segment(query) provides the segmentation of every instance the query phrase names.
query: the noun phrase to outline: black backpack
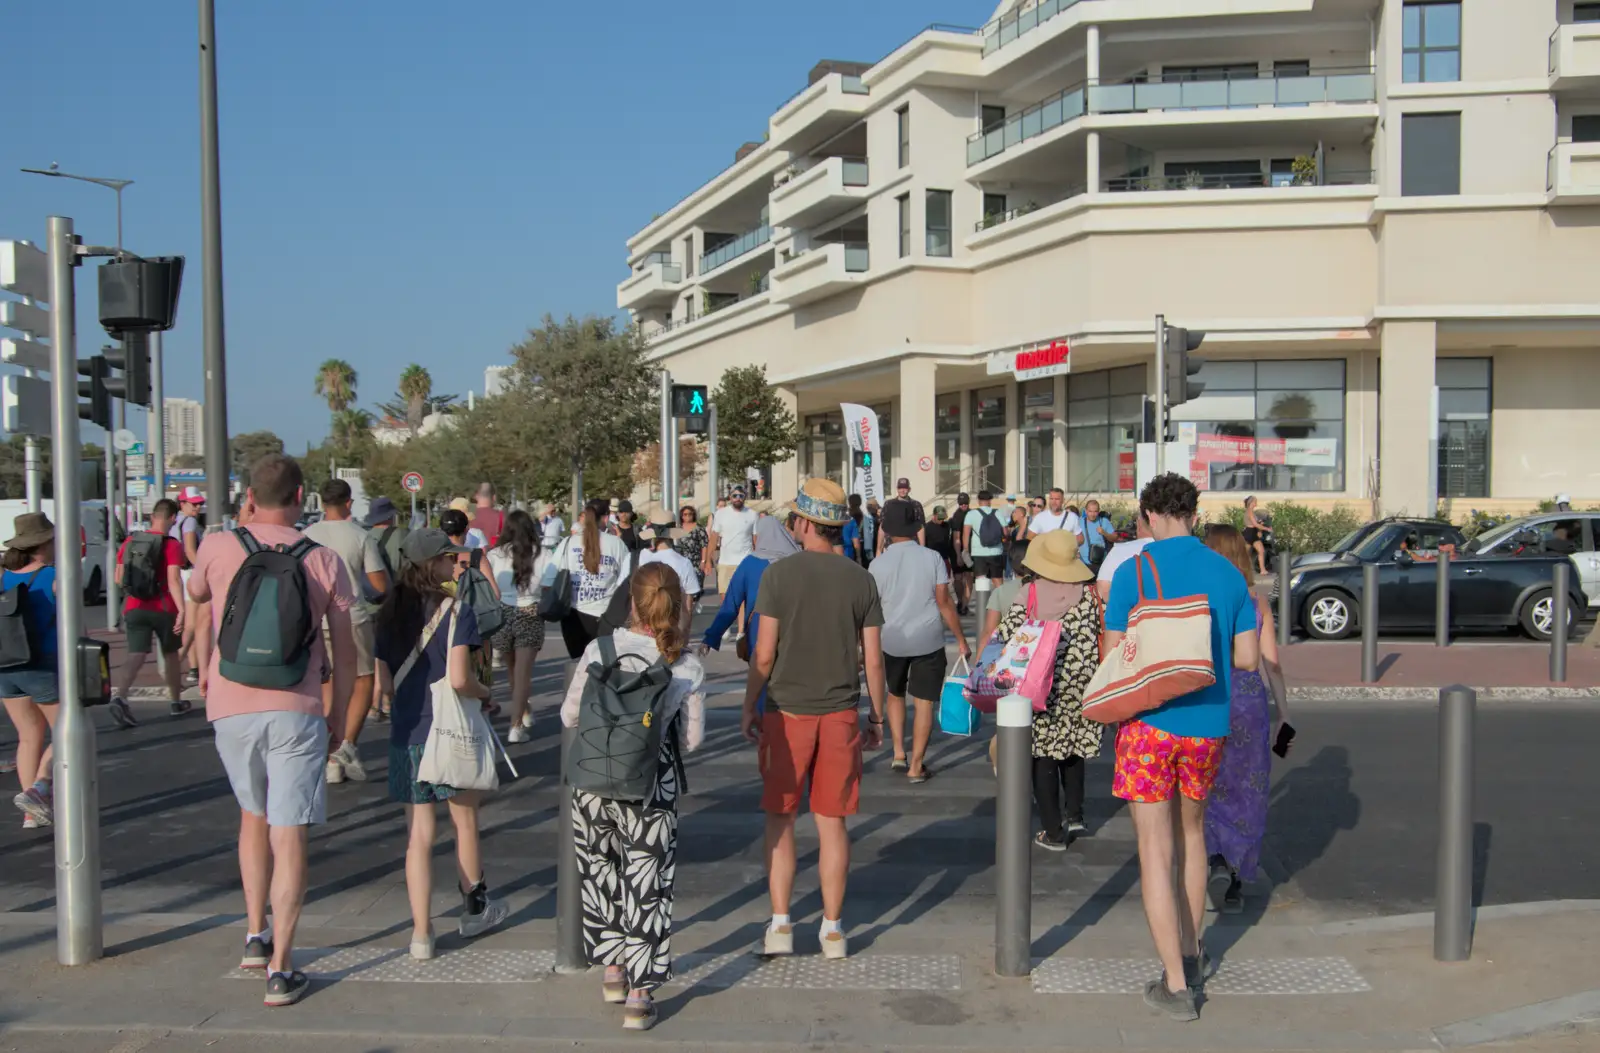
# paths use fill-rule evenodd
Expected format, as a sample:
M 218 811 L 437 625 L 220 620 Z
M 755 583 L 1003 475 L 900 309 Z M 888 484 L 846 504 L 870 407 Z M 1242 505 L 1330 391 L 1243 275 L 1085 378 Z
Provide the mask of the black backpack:
M 499 589 L 479 568 L 483 559 L 483 549 L 474 549 L 469 558 L 469 567 L 463 571 L 457 581 L 457 599 L 460 604 L 471 608 L 476 618 L 479 634 L 487 642 L 488 638 L 498 634 L 504 626 L 505 616 Z
M 38 633 L 48 630 L 54 630 L 54 623 L 46 627 L 34 626 L 30 620 L 28 598 L 31 585 L 41 571 L 36 570 L 31 576 L 0 593 L 0 669 L 22 668 L 29 666 L 38 652 Z
M 671 728 L 664 728 L 661 716 L 673 674 L 660 657 L 648 664 L 638 655 L 618 656 L 611 636 L 600 636 L 597 641 L 601 659 L 588 667 L 580 704 L 577 731 L 569 753 L 566 770 L 567 781 L 572 787 L 607 799 L 637 801 L 648 799 L 657 782 L 663 735 L 669 735 L 681 793 L 687 792 L 676 742 L 676 720 Z
M 398 529 L 396 525 L 392 524 L 382 529 L 374 539 L 382 562 L 389 578 L 391 589 L 397 581 L 394 568 L 391 561 L 387 547 L 387 543 Z
M 995 548 L 1001 546 L 1004 541 L 1004 528 L 997 515 L 992 509 L 981 508 L 977 510 L 980 520 L 978 531 L 979 540 L 987 548 Z
M 625 571 L 608 603 L 608 607 L 599 619 L 599 635 L 608 636 L 618 629 L 626 628 L 630 622 L 632 613 L 630 581 L 632 573 L 637 570 L 639 563 L 640 551 L 632 551 L 625 566 Z
M 167 592 L 165 549 L 168 536 L 149 532 L 141 532 L 129 539 L 124 550 L 124 567 L 123 586 L 128 596 L 141 600 L 156 600 Z
M 311 611 L 309 586 L 304 567 L 304 558 L 319 546 L 304 537 L 292 544 L 264 548 L 245 527 L 232 531 L 248 554 L 229 585 L 218 635 L 219 673 L 230 681 L 251 686 L 280 690 L 294 687 L 304 680 L 320 622 Z

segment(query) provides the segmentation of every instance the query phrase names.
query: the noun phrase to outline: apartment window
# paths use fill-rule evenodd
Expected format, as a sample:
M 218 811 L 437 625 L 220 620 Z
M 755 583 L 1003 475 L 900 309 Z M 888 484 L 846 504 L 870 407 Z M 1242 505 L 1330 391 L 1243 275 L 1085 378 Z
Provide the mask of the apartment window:
M 937 397 L 935 429 L 936 491 L 941 494 L 958 493 L 962 488 L 961 437 L 962 433 L 961 416 L 961 396 L 958 392 Z
M 903 168 L 910 164 L 910 123 L 909 104 L 896 110 L 898 142 L 898 167 Z
M 1008 434 L 1006 423 L 1006 388 L 994 387 L 971 392 L 974 475 L 971 489 L 975 491 L 987 489 L 993 492 L 1002 492 L 1007 489 L 1006 447 Z
M 1054 395 L 1054 380 L 1048 378 L 1022 383 L 1020 387 L 1023 408 L 1022 433 L 1023 460 L 1022 487 L 1029 494 L 1045 493 L 1054 486 L 1054 428 L 1058 416 Z
M 844 425 L 842 411 L 808 416 L 805 419 L 805 433 L 806 472 L 809 476 L 829 479 L 848 489 L 850 482 L 846 475 L 848 445 L 844 435 Z
M 926 252 L 927 256 L 946 257 L 952 256 L 952 192 L 944 190 L 928 190 L 926 194 L 925 206 Z
M 1573 23 L 1587 23 L 1600 22 L 1600 3 L 1576 3 L 1573 9 Z
M 986 220 L 992 217 L 1003 217 L 1007 210 L 1008 200 L 1006 194 L 985 193 L 983 197 L 983 215 Z
M 1186 66 L 1164 66 L 1162 70 L 1162 80 L 1170 82 L 1253 80 L 1259 78 L 1259 66 L 1254 63 L 1230 63 L 1224 64 Z
M 1489 358 L 1439 359 L 1436 365 L 1436 383 L 1439 389 L 1438 444 L 1438 485 L 1440 498 L 1484 498 L 1489 496 L 1492 385 L 1492 364 Z
M 1274 187 L 1295 186 L 1294 162 L 1292 158 L 1283 159 L 1272 159 L 1269 164 L 1270 176 L 1270 185 Z
M 1004 122 L 1006 115 L 1006 107 L 997 105 L 982 105 L 981 110 L 981 127 L 986 130 L 996 125 Z
M 901 259 L 910 256 L 911 234 L 911 218 L 910 199 L 909 195 L 901 195 L 896 198 L 897 205 L 899 234 L 898 243 L 898 254 Z
M 1590 115 L 1576 115 L 1572 116 L 1571 135 L 1571 141 L 1581 143 L 1600 142 L 1600 113 Z
M 1448 2 L 1407 2 L 1403 8 L 1403 81 L 1408 83 L 1457 81 L 1461 79 L 1461 5 L 1459 0 Z
M 1274 62 L 1273 68 L 1275 76 L 1279 78 L 1290 77 L 1305 77 L 1310 75 L 1310 60 L 1280 60 Z
M 1207 361 L 1196 378 L 1206 386 L 1202 395 L 1174 410 L 1180 441 L 1192 447 L 1191 478 L 1202 489 L 1214 491 L 1249 491 L 1330 492 L 1344 490 L 1343 464 L 1345 389 L 1345 363 L 1341 360 L 1294 360 L 1286 361 L 1236 362 Z
M 1067 384 L 1067 485 L 1073 492 L 1132 492 L 1136 487 L 1135 451 L 1142 436 L 1146 369 L 1141 365 L 1070 375 Z
M 1401 196 L 1455 195 L 1460 193 L 1460 113 L 1439 114 L 1406 114 L 1402 116 L 1402 153 Z

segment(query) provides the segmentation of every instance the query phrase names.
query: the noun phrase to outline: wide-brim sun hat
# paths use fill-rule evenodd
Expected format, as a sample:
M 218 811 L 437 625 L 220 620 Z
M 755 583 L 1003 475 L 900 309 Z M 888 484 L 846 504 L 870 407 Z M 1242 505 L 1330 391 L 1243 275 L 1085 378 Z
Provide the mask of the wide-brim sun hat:
M 803 484 L 794 503 L 794 513 L 816 524 L 833 527 L 842 526 L 849 517 L 846 494 L 841 486 L 830 480 L 822 478 L 810 478 Z
M 1027 553 L 1023 561 L 1023 567 L 1048 580 L 1063 583 L 1082 583 L 1094 580 L 1094 572 L 1079 558 L 1077 538 L 1070 530 L 1054 530 L 1038 536 L 1029 545 Z
M 473 510 L 471 502 L 466 497 L 458 497 L 451 501 L 448 507 L 453 510 L 460 511 L 471 516 Z
M 4 543 L 4 547 L 9 549 L 28 550 L 38 548 L 55 538 L 55 528 L 47 516 L 41 513 L 25 513 L 16 517 L 14 524 L 15 535 Z

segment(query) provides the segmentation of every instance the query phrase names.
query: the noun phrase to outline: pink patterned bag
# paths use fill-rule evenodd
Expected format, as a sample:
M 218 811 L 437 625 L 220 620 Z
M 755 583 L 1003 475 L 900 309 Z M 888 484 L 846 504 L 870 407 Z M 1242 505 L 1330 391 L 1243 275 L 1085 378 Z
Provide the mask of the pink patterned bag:
M 1040 621 L 1032 617 L 1036 610 L 1036 587 L 1030 584 L 1026 609 L 1029 618 L 1018 627 L 1011 639 L 1002 643 L 996 633 L 986 644 L 974 667 L 964 692 L 966 699 L 981 712 L 994 714 L 999 698 L 1016 694 L 1029 698 L 1036 713 L 1047 708 L 1054 680 L 1062 627 L 1060 621 Z

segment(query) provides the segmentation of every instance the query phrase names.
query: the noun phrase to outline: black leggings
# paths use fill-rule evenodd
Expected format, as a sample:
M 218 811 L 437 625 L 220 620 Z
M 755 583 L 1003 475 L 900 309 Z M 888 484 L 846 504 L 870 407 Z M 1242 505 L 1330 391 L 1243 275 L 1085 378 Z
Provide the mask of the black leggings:
M 1083 758 L 1074 756 L 1065 760 L 1042 757 L 1033 758 L 1033 778 L 1034 792 L 1043 830 L 1050 837 L 1058 840 L 1064 838 L 1064 819 L 1082 820 L 1085 795 L 1086 766 Z
M 599 634 L 599 621 L 597 617 L 585 614 L 573 609 L 560 622 L 563 639 L 570 657 L 575 660 L 581 657 L 586 648 Z

